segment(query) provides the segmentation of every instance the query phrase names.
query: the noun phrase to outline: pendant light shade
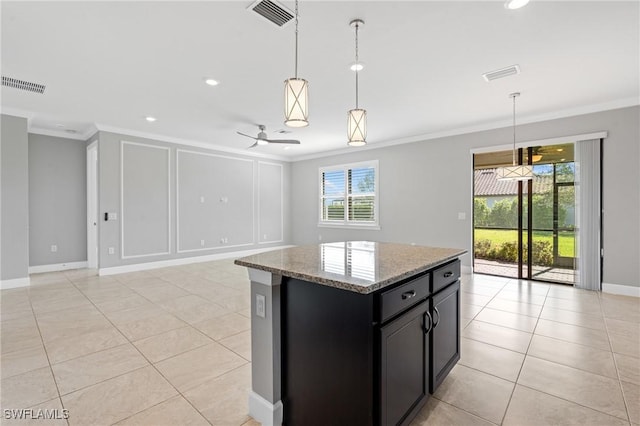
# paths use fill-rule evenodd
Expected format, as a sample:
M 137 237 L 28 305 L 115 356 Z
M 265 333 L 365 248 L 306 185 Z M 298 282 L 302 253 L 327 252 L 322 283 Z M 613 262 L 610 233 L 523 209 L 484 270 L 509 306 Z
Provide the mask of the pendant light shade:
M 302 78 L 298 78 L 298 0 L 295 0 L 295 77 L 285 80 L 285 91 L 284 95 L 285 106 L 284 110 L 285 116 L 285 125 L 292 127 L 303 127 L 308 126 L 308 82 Z
M 360 27 L 364 25 L 363 21 L 359 19 L 356 19 L 350 22 L 350 26 L 355 27 L 355 63 L 353 68 L 356 75 L 356 82 L 355 86 L 356 90 L 356 107 L 348 112 L 347 134 L 349 146 L 362 146 L 366 145 L 366 138 L 367 134 L 366 123 L 367 114 L 366 110 L 359 108 L 358 101 L 359 90 L 358 83 L 358 74 L 361 68 L 359 66 L 358 35 Z
M 529 165 L 516 165 L 516 137 L 515 130 L 516 132 L 515 113 L 515 99 L 521 95 L 518 91 L 509 95 L 513 101 L 513 143 L 512 162 L 512 166 L 509 166 L 497 168 L 496 173 L 497 180 L 522 180 L 520 181 L 528 180 L 533 178 L 533 166 Z

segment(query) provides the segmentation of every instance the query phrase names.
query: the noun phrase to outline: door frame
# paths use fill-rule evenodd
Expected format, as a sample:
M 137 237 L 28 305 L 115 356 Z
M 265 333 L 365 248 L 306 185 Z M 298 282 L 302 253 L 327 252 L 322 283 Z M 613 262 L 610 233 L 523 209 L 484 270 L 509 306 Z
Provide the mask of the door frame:
M 98 141 L 95 140 L 87 146 L 86 158 L 87 158 L 86 166 L 87 170 L 87 262 L 87 267 L 96 270 L 99 266 L 98 223 L 99 225 L 98 216 Z

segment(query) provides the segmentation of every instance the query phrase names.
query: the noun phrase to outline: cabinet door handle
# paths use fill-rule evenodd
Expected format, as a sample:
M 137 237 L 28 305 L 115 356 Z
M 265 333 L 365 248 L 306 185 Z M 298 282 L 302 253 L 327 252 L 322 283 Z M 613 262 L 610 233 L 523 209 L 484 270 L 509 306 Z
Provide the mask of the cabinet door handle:
M 403 300 L 409 299 L 415 296 L 416 294 L 415 290 L 410 290 L 410 291 L 403 293 L 401 296 Z
M 432 330 L 433 320 L 429 312 L 427 310 L 424 315 L 423 322 L 424 323 L 423 328 L 424 334 L 427 334 Z M 428 317 L 428 327 L 426 326 L 427 320 Z
M 434 318 L 433 329 L 435 329 L 439 323 L 440 319 L 440 315 L 438 310 L 437 307 L 434 306 L 434 314 L 438 314 L 437 315 L 437 320 L 436 322 Z M 435 315 L 434 316 L 435 319 Z
M 453 272 L 449 271 L 445 273 L 444 272 L 444 277 L 447 278 L 448 278 L 452 276 L 453 276 Z

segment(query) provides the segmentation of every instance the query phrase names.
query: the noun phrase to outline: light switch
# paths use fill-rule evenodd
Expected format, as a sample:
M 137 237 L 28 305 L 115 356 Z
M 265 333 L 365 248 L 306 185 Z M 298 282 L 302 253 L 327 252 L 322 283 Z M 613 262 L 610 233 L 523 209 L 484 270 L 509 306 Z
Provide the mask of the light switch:
M 200 198 L 200 203 L 204 203 L 205 202 L 205 198 L 206 197 L 202 196 Z
M 108 254 L 111 255 L 115 254 L 115 250 L 114 247 L 109 247 L 108 250 Z
M 256 294 L 256 314 L 258 317 L 265 318 L 266 316 L 266 301 L 265 296 L 260 294 Z
M 108 215 L 108 220 L 113 221 L 117 220 L 118 218 L 117 213 L 115 212 L 109 212 Z
M 57 252 L 58 250 L 58 249 L 57 245 L 51 245 L 50 250 L 52 252 Z

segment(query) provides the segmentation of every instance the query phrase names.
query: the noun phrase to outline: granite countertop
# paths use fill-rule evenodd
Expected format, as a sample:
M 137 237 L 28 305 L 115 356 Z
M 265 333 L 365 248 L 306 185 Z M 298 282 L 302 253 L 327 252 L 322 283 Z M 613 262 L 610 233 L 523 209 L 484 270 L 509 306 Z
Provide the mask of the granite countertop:
M 301 246 L 270 251 L 234 260 L 235 264 L 320 284 L 364 294 L 370 293 L 461 256 L 467 250 L 460 249 L 417 246 L 402 244 L 361 241 L 340 242 Z

